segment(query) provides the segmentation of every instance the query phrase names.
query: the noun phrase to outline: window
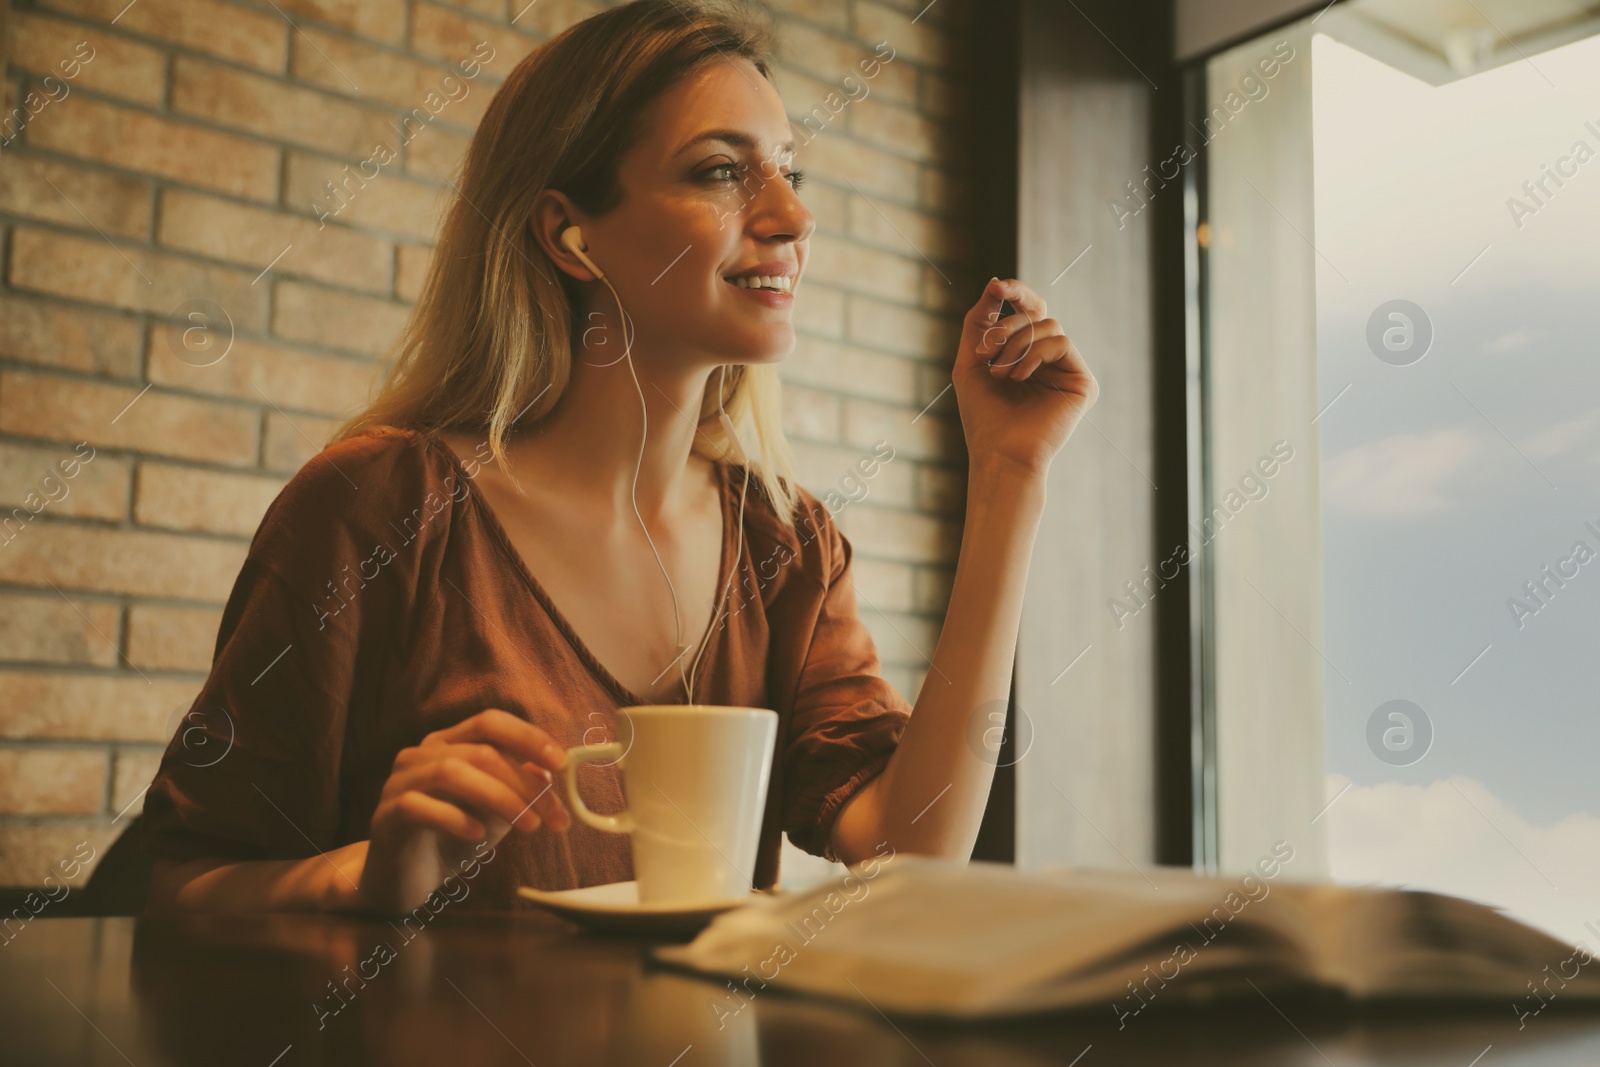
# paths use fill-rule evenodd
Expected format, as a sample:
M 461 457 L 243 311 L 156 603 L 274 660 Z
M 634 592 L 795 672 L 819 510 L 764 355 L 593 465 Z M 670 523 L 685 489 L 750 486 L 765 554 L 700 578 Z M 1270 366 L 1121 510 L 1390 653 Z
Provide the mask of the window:
M 1204 276 L 1204 496 L 1193 516 L 1206 532 L 1211 620 L 1206 726 L 1214 738 L 1216 861 L 1224 870 L 1247 865 L 1277 838 L 1295 844 L 1300 874 L 1436 889 L 1496 904 L 1568 940 L 1600 941 L 1600 618 L 1600 92 L 1600 43 L 1592 9 L 1477 0 L 1428 4 L 1357 0 L 1207 59 L 1193 129 L 1206 138 L 1201 223 L 1194 235 Z

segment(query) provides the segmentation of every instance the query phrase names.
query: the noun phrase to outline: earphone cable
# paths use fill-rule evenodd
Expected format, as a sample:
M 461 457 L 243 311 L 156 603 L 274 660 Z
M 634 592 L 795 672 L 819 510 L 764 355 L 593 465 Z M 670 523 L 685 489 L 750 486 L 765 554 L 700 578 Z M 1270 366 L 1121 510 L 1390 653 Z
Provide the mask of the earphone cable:
M 693 682 L 700 660 L 709 644 L 712 627 L 716 625 L 727 598 L 729 589 L 738 571 L 744 540 L 743 519 L 750 475 L 747 453 L 723 407 L 727 364 L 722 364 L 718 396 L 719 417 L 729 437 L 738 444 L 741 464 L 744 472 L 738 515 L 735 528 L 737 538 L 735 559 L 719 596 L 706 632 L 702 637 L 698 651 L 689 671 L 689 690 L 692 694 Z
M 641 469 L 648 437 L 648 420 L 646 400 L 631 358 L 631 336 L 627 328 L 627 321 L 617 292 L 608 279 L 601 277 L 611 291 L 617 304 L 625 342 L 625 359 L 641 403 L 642 432 L 640 450 L 630 494 L 633 507 L 638 521 L 666 582 L 672 598 L 675 627 L 675 645 L 679 650 L 677 661 L 681 680 L 685 686 L 686 702 L 693 702 L 689 684 L 682 667 L 682 657 L 685 650 L 682 640 L 682 620 L 675 588 L 639 510 L 636 497 L 637 482 Z

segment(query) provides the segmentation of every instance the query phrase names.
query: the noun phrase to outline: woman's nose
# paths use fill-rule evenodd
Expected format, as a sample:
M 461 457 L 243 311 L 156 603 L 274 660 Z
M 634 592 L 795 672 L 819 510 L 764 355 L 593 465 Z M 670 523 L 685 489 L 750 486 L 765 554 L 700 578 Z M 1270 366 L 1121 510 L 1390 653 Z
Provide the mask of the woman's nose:
M 782 175 L 767 184 L 760 197 L 761 207 L 752 221 L 759 235 L 766 238 L 788 237 L 796 241 L 808 238 L 817 227 L 814 218 L 787 177 Z

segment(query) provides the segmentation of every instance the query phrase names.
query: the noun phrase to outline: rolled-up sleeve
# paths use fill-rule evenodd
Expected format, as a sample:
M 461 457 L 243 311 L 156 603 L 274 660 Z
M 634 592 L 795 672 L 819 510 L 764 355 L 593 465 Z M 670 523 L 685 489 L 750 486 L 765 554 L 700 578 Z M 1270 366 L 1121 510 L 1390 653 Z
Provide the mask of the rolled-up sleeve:
M 887 765 L 909 720 L 912 706 L 879 672 L 879 659 L 871 634 L 858 615 L 850 544 L 828 515 L 818 535 L 827 539 L 832 570 L 800 679 L 783 758 L 786 791 L 783 828 L 793 844 L 811 854 L 837 861 L 830 844 L 832 827 L 842 806 Z

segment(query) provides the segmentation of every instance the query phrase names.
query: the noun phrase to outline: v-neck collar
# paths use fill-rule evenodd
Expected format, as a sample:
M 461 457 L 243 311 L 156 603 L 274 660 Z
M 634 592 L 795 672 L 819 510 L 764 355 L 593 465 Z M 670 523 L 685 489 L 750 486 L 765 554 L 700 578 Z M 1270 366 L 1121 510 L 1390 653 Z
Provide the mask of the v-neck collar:
M 496 513 L 480 491 L 467 493 L 499 547 L 503 556 L 518 574 L 588 670 L 619 699 L 619 706 L 638 706 L 663 703 L 644 699 L 626 686 L 598 659 L 534 575 L 512 541 Z M 707 624 L 712 632 L 707 636 L 701 662 L 709 662 L 713 657 L 713 646 L 718 644 L 722 627 L 717 626 L 717 617 L 723 607 L 723 591 L 727 587 L 731 563 L 732 529 L 731 485 L 727 462 L 714 461 L 721 518 L 721 541 L 714 613 Z M 446 460 L 459 480 L 474 481 L 448 443 L 420 431 L 413 431 Z M 697 674 L 691 702 L 707 674 Z

